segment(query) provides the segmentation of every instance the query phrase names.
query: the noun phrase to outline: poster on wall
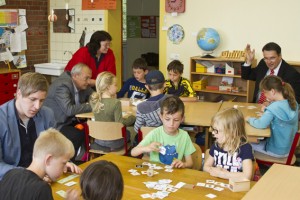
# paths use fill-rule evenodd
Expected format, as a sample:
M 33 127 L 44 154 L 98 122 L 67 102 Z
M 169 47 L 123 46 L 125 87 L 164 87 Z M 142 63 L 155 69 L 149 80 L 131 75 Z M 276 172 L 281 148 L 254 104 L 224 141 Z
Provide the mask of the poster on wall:
M 156 16 L 141 16 L 141 37 L 144 38 L 156 38 Z
M 8 9 L 6 10 L 0 10 L 0 27 L 14 27 L 18 25 L 18 10 L 12 10 Z
M 117 5 L 116 0 L 82 0 L 82 10 L 115 10 Z
M 141 25 L 140 25 L 141 23 L 140 16 L 127 16 L 127 38 L 140 38 L 141 36 Z

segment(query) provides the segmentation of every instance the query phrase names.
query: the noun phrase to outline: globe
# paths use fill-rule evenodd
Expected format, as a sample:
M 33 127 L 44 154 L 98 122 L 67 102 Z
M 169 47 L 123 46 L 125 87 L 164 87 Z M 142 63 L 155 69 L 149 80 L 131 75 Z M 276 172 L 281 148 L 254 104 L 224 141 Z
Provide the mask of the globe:
M 208 54 L 210 54 L 219 46 L 220 42 L 220 38 L 219 34 L 215 29 L 211 28 L 203 28 L 198 32 L 197 39 L 197 43 L 200 48 L 204 51 L 206 51 L 208 55 L 204 57 L 213 57 Z

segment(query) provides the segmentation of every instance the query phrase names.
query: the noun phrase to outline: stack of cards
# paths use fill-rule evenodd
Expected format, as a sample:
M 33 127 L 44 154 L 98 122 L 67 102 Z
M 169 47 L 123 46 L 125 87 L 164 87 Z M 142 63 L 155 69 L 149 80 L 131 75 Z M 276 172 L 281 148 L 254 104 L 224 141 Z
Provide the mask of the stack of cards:
M 149 194 L 142 194 L 141 197 L 144 198 L 148 198 L 155 199 L 157 198 L 162 199 L 168 196 L 171 192 L 175 192 L 185 184 L 185 183 L 180 182 L 175 186 L 171 185 L 172 180 L 168 179 L 162 179 L 155 182 L 143 182 L 146 186 L 147 188 L 152 189 L 158 190 L 158 192 Z

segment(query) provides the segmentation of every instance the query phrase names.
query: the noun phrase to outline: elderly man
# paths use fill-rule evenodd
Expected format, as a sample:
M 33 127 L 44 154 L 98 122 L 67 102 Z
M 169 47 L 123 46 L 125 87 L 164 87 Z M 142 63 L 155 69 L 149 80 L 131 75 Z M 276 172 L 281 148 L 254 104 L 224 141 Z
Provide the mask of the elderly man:
M 84 146 L 84 131 L 74 127 L 78 124 L 78 122 L 75 117 L 76 114 L 82 113 L 91 112 L 92 110 L 91 106 L 87 103 L 90 95 L 93 91 L 89 85 L 89 81 L 92 75 L 90 68 L 86 64 L 78 63 L 72 68 L 71 72 L 66 71 L 57 78 L 50 86 L 47 98 L 46 99 L 44 105 L 52 109 L 56 120 L 58 129 L 69 139 L 71 140 L 75 148 L 75 151 L 78 153 L 79 148 Z

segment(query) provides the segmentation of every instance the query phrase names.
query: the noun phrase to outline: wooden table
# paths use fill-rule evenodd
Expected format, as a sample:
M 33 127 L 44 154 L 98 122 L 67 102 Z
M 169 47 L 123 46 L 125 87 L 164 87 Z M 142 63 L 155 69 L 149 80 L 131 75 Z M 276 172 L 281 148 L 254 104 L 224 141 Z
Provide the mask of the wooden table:
M 298 167 L 283 165 L 277 164 L 273 164 L 272 166 L 262 177 L 254 186 L 245 196 L 242 200 L 266 200 L 270 199 L 275 200 L 280 200 L 284 199 L 291 200 L 299 200 L 300 198 L 299 188 L 300 178 L 300 168 Z
M 260 107 L 260 105 L 255 103 L 234 102 L 223 102 L 221 108 L 220 106 L 220 110 L 223 110 L 227 108 L 231 108 L 235 106 L 233 105 L 237 105 L 239 110 L 243 113 L 244 117 L 250 116 L 251 117 L 259 117 L 256 112 L 261 112 Z M 246 121 L 245 129 L 246 127 L 246 133 L 248 137 L 249 142 L 258 142 L 258 140 L 266 137 L 270 137 L 271 133 L 269 132 L 271 132 L 269 128 L 263 129 L 258 129 L 253 127 L 248 123 Z M 253 108 L 254 109 L 249 109 L 249 108 Z
M 150 194 L 158 191 L 153 189 L 148 189 L 142 182 L 149 181 L 157 181 L 161 179 L 172 179 L 172 185 L 176 185 L 178 182 L 182 182 L 195 185 L 199 182 L 206 182 L 206 180 L 214 180 L 218 182 L 228 183 L 228 180 L 211 177 L 208 173 L 189 169 L 176 169 L 171 173 L 166 172 L 162 169 L 163 170 L 155 170 L 160 173 L 149 178 L 147 175 L 132 176 L 128 171 L 130 169 L 137 169 L 139 172 L 143 170 L 147 170 L 148 166 L 144 166 L 144 168 L 135 168 L 135 164 L 141 164 L 143 160 L 130 157 L 123 156 L 119 156 L 114 154 L 107 154 L 79 166 L 84 170 L 89 164 L 98 160 L 106 160 L 110 161 L 114 163 L 119 167 L 124 179 L 124 191 L 123 200 L 129 200 L 142 199 L 141 194 L 149 193 Z M 195 189 L 180 188 L 176 193 L 170 193 L 166 199 L 184 200 L 205 199 L 209 199 L 204 196 L 211 193 L 217 195 L 216 199 L 227 200 L 241 199 L 247 192 L 239 192 L 235 193 L 226 188 L 221 192 L 208 188 L 195 186 Z M 53 183 L 51 186 L 54 199 L 64 199 L 55 193 L 56 191 L 63 190 L 65 191 L 71 188 L 61 184 L 57 183 Z M 79 190 L 79 177 L 71 180 L 77 182 L 77 184 L 71 187 Z M 251 182 L 252 187 L 256 182 Z

